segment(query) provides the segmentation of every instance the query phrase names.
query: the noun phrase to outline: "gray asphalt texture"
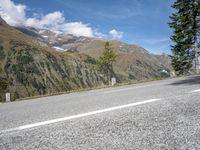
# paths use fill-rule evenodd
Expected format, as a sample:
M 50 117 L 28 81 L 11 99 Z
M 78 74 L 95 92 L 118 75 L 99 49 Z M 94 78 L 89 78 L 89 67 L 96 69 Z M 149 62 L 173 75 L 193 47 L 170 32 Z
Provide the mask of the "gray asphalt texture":
M 156 149 L 186 149 L 191 150 L 196 149 L 200 149 L 200 92 L 190 93 L 191 91 L 200 89 L 200 76 L 193 76 L 174 79 L 165 80 L 126 86 L 76 93 L 62 95 L 9 103 L 4 104 L 0 104 L 0 150 L 30 150 L 34 149 L 49 150 L 58 150 L 62 149 L 71 150 L 71 149 L 78 150 L 102 150 L 145 149 L 149 150 Z M 117 106 L 148 100 L 158 98 L 162 100 L 154 102 L 122 109 L 113 111 L 56 123 L 28 129 L 16 131 L 7 131 L 9 130 L 24 125 L 75 115 Z

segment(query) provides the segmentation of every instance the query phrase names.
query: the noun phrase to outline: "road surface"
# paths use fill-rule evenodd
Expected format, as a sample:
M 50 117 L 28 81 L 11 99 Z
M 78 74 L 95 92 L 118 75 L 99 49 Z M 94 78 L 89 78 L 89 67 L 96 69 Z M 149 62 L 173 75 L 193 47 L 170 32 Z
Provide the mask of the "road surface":
M 49 150 L 69 149 L 80 150 L 91 150 L 95 149 L 100 150 L 105 150 L 140 149 L 192 149 L 200 149 L 200 76 L 193 76 L 189 77 L 185 77 L 126 86 L 102 89 L 91 91 L 47 97 L 31 100 L 0 104 L 0 150 L 30 150 L 34 149 Z

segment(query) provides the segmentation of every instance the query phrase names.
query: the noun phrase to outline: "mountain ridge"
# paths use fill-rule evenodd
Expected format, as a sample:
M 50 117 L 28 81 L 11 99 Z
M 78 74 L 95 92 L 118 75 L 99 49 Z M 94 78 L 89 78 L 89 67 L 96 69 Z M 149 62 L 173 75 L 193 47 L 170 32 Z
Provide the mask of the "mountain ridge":
M 63 52 L 59 52 L 55 51 L 47 46 L 42 46 L 35 41 L 35 39 L 6 24 L 1 24 L 0 27 L 1 34 L 0 35 L 0 74 L 0 100 L 5 100 L 5 93 L 10 91 L 12 100 L 19 98 L 38 95 L 67 91 L 79 88 L 87 88 L 100 85 L 105 84 L 105 80 L 96 69 L 94 64 L 95 62 L 92 58 L 86 55 L 77 53 Z
M 128 79 L 128 74 L 127 70 L 132 70 L 131 68 L 132 64 L 142 61 L 149 61 L 142 67 L 147 67 L 149 63 L 153 65 L 154 63 L 157 67 L 157 70 L 167 70 L 169 73 L 172 69 L 170 62 L 170 58 L 166 55 L 159 55 L 153 54 L 149 52 L 145 49 L 140 46 L 133 44 L 127 44 L 119 41 L 113 40 L 108 40 L 99 38 L 95 38 L 80 36 L 79 37 L 72 35 L 70 35 L 55 33 L 46 29 L 38 29 L 34 30 L 37 35 L 38 33 L 38 37 L 43 37 L 43 39 L 38 38 L 39 41 L 43 42 L 53 48 L 59 51 L 59 50 L 77 52 L 85 54 L 97 60 L 103 51 L 106 40 L 110 42 L 114 51 L 119 54 L 120 57 L 119 57 L 114 65 L 115 72 L 116 70 L 118 74 L 124 74 L 125 71 L 126 73 L 125 78 Z M 127 65 L 123 65 L 121 64 L 125 61 L 123 59 L 128 60 L 124 62 Z M 116 66 L 121 66 L 122 70 L 118 67 Z M 158 72 L 156 76 L 160 76 Z M 142 78 L 140 79 L 146 79 L 144 78 L 146 77 Z M 140 71 L 141 69 L 137 70 Z M 43 30 L 43 32 L 40 31 Z M 145 74 L 144 71 L 143 74 Z M 139 75 L 142 76 L 142 74 Z
M 27 27 L 23 27 L 24 29 L 21 27 L 12 27 L 2 20 L 0 24 L 0 55 L 1 53 L 0 62 L 1 62 L 0 69 L 0 99 L 5 99 L 5 92 L 10 92 L 13 100 L 24 97 L 30 96 L 41 95 L 49 93 L 53 93 L 71 90 L 79 88 L 86 88 L 107 84 L 106 76 L 101 74 L 96 67 L 96 61 L 103 51 L 106 40 L 95 38 L 81 37 L 77 37 L 73 35 L 66 35 L 54 32 L 44 29 L 38 29 Z M 143 80 L 164 77 L 161 71 L 164 70 L 170 71 L 170 67 L 163 63 L 158 58 L 151 54 L 147 50 L 135 45 L 130 45 L 117 41 L 110 41 L 113 49 L 119 56 L 113 66 L 114 70 L 113 77 L 116 77 L 118 82 L 122 82 L 130 80 Z M 68 51 L 63 51 L 52 49 L 56 46 L 66 50 Z

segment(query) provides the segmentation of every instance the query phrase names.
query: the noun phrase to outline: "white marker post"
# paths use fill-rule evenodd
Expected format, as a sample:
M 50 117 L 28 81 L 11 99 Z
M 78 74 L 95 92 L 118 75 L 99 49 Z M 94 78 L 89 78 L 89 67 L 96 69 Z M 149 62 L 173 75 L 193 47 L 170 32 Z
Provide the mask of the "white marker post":
M 170 77 L 175 77 L 176 76 L 175 71 L 171 71 L 170 73 Z
M 6 93 L 6 102 L 10 102 L 11 98 L 10 97 L 10 93 Z
M 113 77 L 111 79 L 111 84 L 112 86 L 116 84 L 116 79 L 117 78 Z

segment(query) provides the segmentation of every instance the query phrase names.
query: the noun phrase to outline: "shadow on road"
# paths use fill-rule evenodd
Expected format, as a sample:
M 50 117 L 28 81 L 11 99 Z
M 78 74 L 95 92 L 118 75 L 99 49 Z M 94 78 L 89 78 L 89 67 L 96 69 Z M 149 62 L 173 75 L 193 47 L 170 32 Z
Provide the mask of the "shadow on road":
M 186 85 L 190 85 L 199 84 L 200 86 L 200 76 L 195 76 L 193 77 L 188 77 L 187 79 L 176 81 L 170 84 L 171 85 L 184 85 L 182 84 Z

